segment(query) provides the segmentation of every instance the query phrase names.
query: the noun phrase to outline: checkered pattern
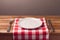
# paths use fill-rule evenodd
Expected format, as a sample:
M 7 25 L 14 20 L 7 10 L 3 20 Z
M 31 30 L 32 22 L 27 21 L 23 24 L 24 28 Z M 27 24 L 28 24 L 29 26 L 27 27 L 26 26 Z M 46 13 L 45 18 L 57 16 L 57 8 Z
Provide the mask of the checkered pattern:
M 46 23 L 45 18 L 39 18 L 42 20 L 43 24 L 41 27 L 33 30 L 27 30 L 19 27 L 18 24 L 20 18 L 16 18 L 14 23 L 13 32 L 13 40 L 49 40 L 49 34 L 48 29 Z

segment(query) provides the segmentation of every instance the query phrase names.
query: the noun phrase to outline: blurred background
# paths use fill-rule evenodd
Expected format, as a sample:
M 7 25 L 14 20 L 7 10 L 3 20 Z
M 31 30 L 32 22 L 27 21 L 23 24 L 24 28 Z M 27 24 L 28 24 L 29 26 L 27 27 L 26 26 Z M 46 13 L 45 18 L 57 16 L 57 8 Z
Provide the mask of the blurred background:
M 0 0 L 0 15 L 60 15 L 60 0 Z

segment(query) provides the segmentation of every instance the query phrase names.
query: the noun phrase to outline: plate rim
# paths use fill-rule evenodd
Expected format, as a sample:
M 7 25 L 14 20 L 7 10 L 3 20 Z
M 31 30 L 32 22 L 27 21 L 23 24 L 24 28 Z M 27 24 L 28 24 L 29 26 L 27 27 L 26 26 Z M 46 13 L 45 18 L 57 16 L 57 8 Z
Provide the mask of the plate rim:
M 20 25 L 19 26 L 19 22 L 18 21 L 18 26 L 25 29 L 35 29 L 41 27 L 42 25 L 42 22 L 40 18 L 34 18 L 35 19 L 39 19 L 41 23 L 41 25 L 38 26 L 34 28 L 27 28 Z M 21 18 L 19 19 L 21 23 L 22 20 L 21 19 L 25 20 L 27 18 Z M 28 18 L 32 18 L 34 17 L 26 17 Z

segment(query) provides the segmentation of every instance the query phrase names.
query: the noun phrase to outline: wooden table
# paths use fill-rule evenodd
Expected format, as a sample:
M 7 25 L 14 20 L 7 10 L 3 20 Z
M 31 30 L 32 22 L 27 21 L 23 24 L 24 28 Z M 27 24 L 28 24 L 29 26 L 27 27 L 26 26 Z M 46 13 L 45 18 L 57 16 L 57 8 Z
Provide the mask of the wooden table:
M 11 28 L 10 32 L 7 32 L 7 27 L 8 29 L 10 19 L 12 18 L 12 19 L 16 18 L 25 17 L 44 17 L 48 20 L 51 20 L 53 26 L 55 30 L 55 32 L 52 32 L 49 30 L 50 37 L 49 35 L 50 39 L 51 40 L 60 40 L 60 16 L 38 16 L 34 15 L 36 16 L 29 15 L 31 16 L 26 16 L 22 15 L 24 16 L 0 16 L 0 39 L 3 40 L 13 40 L 12 27 Z M 13 24 L 12 25 L 13 27 Z

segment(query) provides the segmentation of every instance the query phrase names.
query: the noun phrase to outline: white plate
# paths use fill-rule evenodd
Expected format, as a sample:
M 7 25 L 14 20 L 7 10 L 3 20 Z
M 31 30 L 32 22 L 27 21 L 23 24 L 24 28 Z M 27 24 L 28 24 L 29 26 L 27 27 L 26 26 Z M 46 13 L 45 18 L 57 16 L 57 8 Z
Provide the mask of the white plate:
M 23 28 L 32 29 L 39 27 L 42 25 L 42 21 L 40 19 L 36 18 L 23 18 L 19 20 L 18 25 Z

